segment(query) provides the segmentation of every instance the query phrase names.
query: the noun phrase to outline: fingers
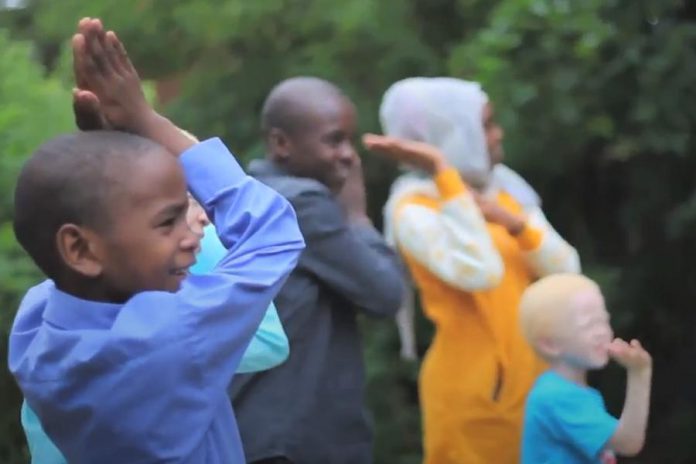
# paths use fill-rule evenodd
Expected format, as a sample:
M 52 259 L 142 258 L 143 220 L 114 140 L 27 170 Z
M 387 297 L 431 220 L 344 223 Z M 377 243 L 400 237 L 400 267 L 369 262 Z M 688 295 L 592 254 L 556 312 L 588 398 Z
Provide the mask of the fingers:
M 371 134 L 365 134 L 363 137 L 363 144 L 365 148 L 371 151 L 380 153 L 397 162 L 402 161 L 403 155 L 403 150 L 396 144 L 394 139 L 379 135 Z
M 77 87 L 84 89 L 94 89 L 103 87 L 103 73 L 105 69 L 103 61 L 99 56 L 98 31 L 93 24 L 93 20 L 85 19 L 80 22 L 79 29 L 81 31 L 74 35 L 72 40 L 73 56 L 73 64 Z
M 74 101 L 78 101 L 89 105 L 94 108 L 98 108 L 98 104 L 99 102 L 97 96 L 93 92 L 86 90 L 78 88 L 73 88 L 73 97 Z
M 638 340 L 634 339 L 630 342 L 631 348 L 636 354 L 646 362 L 651 362 L 651 356 L 649 352 L 643 348 L 642 344 Z
M 620 356 L 625 353 L 629 346 L 625 341 L 619 338 L 615 338 L 609 345 L 609 351 L 610 355 L 615 356 Z
M 381 135 L 371 134 L 365 134 L 363 137 L 363 144 L 368 150 L 381 152 L 392 157 L 392 158 L 399 159 L 406 157 L 411 157 L 414 155 L 420 155 L 423 151 L 418 142 L 409 141 Z
M 78 33 L 85 35 L 87 32 L 89 28 L 92 18 L 88 17 L 83 17 L 78 23 Z
M 91 92 L 78 89 L 73 89 L 73 107 L 75 122 L 78 128 L 83 131 L 100 130 L 106 128 L 101 114 L 97 97 Z
M 106 50 L 106 35 L 100 20 L 95 19 L 88 22 L 86 41 L 88 53 L 86 57 L 88 66 L 90 66 L 98 73 L 102 76 L 106 77 L 114 74 L 114 70 Z
M 117 36 L 115 32 L 109 30 L 106 34 L 106 40 L 108 47 L 110 59 L 114 68 L 119 70 L 122 73 L 130 73 L 137 74 L 135 69 L 130 60 L 126 50 L 123 44 Z
M 120 74 L 126 71 L 126 68 L 121 60 L 118 41 L 113 31 L 106 32 L 104 45 L 105 49 L 105 54 L 110 65 L 116 72 Z
M 113 31 L 108 31 L 105 35 L 104 47 L 106 58 L 110 66 L 117 74 L 122 75 L 129 71 L 128 65 L 123 62 L 121 58 L 121 53 L 119 49 L 120 44 Z
M 81 34 L 75 34 L 72 39 L 73 59 L 73 68 L 77 87 L 85 89 L 88 88 L 86 63 L 85 60 L 86 51 L 85 36 Z
M 394 139 L 385 136 L 367 133 L 363 135 L 362 140 L 363 144 L 367 150 L 385 150 L 392 147 Z
M 97 19 L 83 18 L 78 25 L 78 32 L 73 38 L 74 71 L 76 78 L 76 83 L 78 87 L 83 89 L 102 90 L 116 79 L 131 75 L 137 75 L 127 55 L 123 46 L 113 31 L 105 32 L 101 21 Z
M 87 89 L 88 87 L 84 72 L 84 61 L 83 56 L 85 48 L 84 38 L 87 31 L 88 25 L 91 18 L 81 18 L 78 24 L 78 32 L 74 35 L 72 40 L 73 56 L 73 69 L 75 81 L 78 88 Z
M 629 342 L 617 338 L 610 344 L 609 353 L 613 358 L 626 367 L 637 367 L 649 365 L 651 362 L 651 356 L 642 346 L 638 340 L 633 339 Z
M 100 19 L 84 18 L 78 22 L 78 32 L 73 38 L 74 71 L 77 88 L 88 89 L 88 73 L 109 76 L 116 74 L 121 75 L 127 72 L 135 72 L 123 46 L 113 31 L 105 32 Z

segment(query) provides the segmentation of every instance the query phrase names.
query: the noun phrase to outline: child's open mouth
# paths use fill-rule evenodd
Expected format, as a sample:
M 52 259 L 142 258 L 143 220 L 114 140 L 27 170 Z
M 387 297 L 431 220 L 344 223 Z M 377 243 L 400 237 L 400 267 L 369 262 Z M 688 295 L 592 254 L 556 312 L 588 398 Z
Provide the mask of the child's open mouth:
M 170 274 L 177 276 L 186 277 L 189 273 L 189 267 L 191 266 L 186 266 L 186 267 L 174 269 L 175 270 L 170 271 Z

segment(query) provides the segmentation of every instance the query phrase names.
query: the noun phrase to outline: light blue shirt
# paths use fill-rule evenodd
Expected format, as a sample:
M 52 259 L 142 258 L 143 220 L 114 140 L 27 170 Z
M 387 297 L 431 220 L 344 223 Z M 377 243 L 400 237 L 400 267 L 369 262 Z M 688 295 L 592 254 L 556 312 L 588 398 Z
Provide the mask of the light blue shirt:
M 46 434 L 42 427 L 39 419 L 25 401 L 23 401 L 21 411 L 21 423 L 25 433 L 28 445 L 32 463 L 37 464 L 68 464 L 64 457 Z
M 236 373 L 247 373 L 263 371 L 274 367 L 285 361 L 289 354 L 289 343 L 274 305 L 272 302 L 265 313 L 260 325 L 245 352 Z M 24 400 L 21 411 L 21 421 L 26 437 L 33 464 L 67 464 L 66 460 L 50 439 L 43 429 L 38 418 Z M 218 237 L 214 226 L 211 224 L 204 228 L 204 235 L 201 241 L 201 250 L 197 257 L 197 263 L 189 270 L 195 274 L 211 273 L 227 252 Z
M 600 463 L 600 455 L 615 432 L 619 421 L 607 412 L 601 394 L 593 388 L 577 384 L 552 371 L 548 371 L 539 377 L 529 395 L 526 404 L 522 444 L 522 464 L 591 464 Z
M 153 291 L 138 293 L 122 305 L 83 300 L 61 291 L 49 280 L 29 290 L 18 311 L 9 339 L 9 365 L 28 403 L 40 418 L 43 426 L 71 463 L 175 462 L 192 463 L 244 463 L 244 457 L 235 419 L 226 390 L 266 309 L 296 263 L 304 244 L 293 210 L 286 200 L 269 188 L 245 175 L 219 139 L 212 139 L 188 149 L 180 158 L 191 191 L 215 222 L 222 242 L 229 250 L 211 274 L 189 276 L 177 293 Z

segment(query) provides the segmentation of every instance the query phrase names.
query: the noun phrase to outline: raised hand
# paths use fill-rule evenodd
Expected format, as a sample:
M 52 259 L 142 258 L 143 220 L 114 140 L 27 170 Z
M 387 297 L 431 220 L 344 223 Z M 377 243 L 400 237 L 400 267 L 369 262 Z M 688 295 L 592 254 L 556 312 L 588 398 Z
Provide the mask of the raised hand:
M 365 134 L 363 137 L 363 144 L 368 150 L 381 153 L 393 160 L 422 170 L 431 175 L 436 174 L 442 170 L 447 169 L 448 165 L 443 154 L 435 147 L 425 143 L 372 134 Z
M 509 211 L 495 201 L 484 197 L 476 191 L 472 191 L 475 200 L 482 214 L 487 222 L 498 224 L 506 228 L 511 235 L 517 235 L 522 232 L 526 223 L 525 218 L 522 216 Z
M 629 371 L 637 371 L 650 370 L 652 366 L 652 359 L 649 353 L 643 348 L 638 340 L 633 340 L 629 343 L 619 338 L 615 338 L 611 343 L 609 349 L 610 356 L 618 363 Z
M 139 77 L 129 58 L 123 45 L 112 31 L 105 32 L 99 19 L 84 18 L 78 25 L 78 31 L 72 39 L 75 77 L 78 88 L 74 94 L 74 106 L 76 110 L 76 121 L 79 127 L 96 128 L 101 124 L 102 128 L 128 131 L 150 139 L 160 144 L 173 155 L 178 156 L 198 141 L 183 131 L 166 118 L 158 114 L 149 104 L 144 95 Z
M 135 132 L 141 129 L 146 120 L 155 114 L 145 98 L 139 77 L 120 41 L 112 31 L 105 32 L 100 20 L 85 18 L 79 22 L 78 31 L 72 39 L 75 77 L 78 88 L 76 97 L 80 109 L 84 109 L 86 114 L 94 114 L 95 108 L 100 108 L 103 119 L 113 128 Z M 95 126 L 95 120 L 87 118 L 87 126 Z M 94 98 L 89 95 L 90 91 Z
M 346 213 L 349 222 L 370 222 L 367 213 L 367 205 L 362 164 L 360 157 L 356 154 L 350 172 L 342 189 L 337 196 L 337 200 L 341 205 Z

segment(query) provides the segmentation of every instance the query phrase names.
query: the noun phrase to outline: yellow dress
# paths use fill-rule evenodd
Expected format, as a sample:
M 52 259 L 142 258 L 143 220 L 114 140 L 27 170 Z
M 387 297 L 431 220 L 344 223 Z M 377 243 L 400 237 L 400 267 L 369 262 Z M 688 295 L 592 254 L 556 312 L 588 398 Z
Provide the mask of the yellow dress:
M 550 226 L 539 210 L 525 211 L 507 192 L 496 193 L 496 202 L 511 211 L 527 215 L 527 226 L 514 238 L 502 226 L 485 223 L 472 197 L 456 171 L 450 170 L 442 173 L 432 181 L 420 181 L 392 199 L 392 217 L 395 241 L 419 290 L 423 309 L 436 328 L 435 336 L 423 362 L 419 382 L 424 434 L 425 464 L 510 464 L 519 462 L 521 430 L 525 397 L 544 365 L 524 340 L 518 325 L 518 305 L 522 292 L 536 277 L 553 272 L 576 272 L 580 270 L 577 254 Z

